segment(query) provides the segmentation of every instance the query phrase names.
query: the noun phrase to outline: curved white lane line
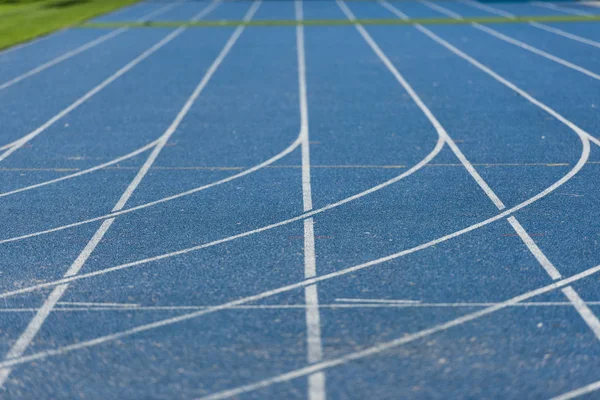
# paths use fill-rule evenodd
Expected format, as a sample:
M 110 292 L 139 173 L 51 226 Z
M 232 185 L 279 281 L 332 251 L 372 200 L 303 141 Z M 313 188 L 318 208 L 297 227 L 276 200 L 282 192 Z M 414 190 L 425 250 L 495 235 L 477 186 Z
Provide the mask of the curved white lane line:
M 441 150 L 445 144 L 445 140 L 441 137 L 439 137 L 435 147 L 424 159 L 410 169 L 399 175 L 381 184 L 352 196 L 318 209 L 304 213 L 298 216 L 256 229 L 200 245 L 152 257 L 120 265 L 113 267 L 45 283 L 6 292 L 0 294 L 0 298 L 4 298 L 62 284 L 105 274 L 180 255 L 196 251 L 238 239 L 282 226 L 305 219 L 350 202 L 391 185 L 413 174 L 430 162 Z M 294 144 L 294 148 L 300 144 L 301 137 Z
M 110 166 L 136 156 L 152 148 L 157 145 L 160 139 L 154 141 L 129 153 L 107 162 L 96 166 L 67 175 L 54 179 L 42 182 L 28 186 L 1 193 L 0 194 L 0 198 L 41 187 L 87 174 Z
M 300 134 L 293 143 L 284 150 L 267 160 L 241 172 L 220 180 L 180 193 L 134 207 L 90 219 L 37 232 L 21 236 L 0 240 L 0 244 L 18 241 L 59 231 L 75 227 L 94 222 L 108 219 L 152 206 L 196 193 L 234 180 L 257 171 L 281 159 L 296 149 L 302 143 Z

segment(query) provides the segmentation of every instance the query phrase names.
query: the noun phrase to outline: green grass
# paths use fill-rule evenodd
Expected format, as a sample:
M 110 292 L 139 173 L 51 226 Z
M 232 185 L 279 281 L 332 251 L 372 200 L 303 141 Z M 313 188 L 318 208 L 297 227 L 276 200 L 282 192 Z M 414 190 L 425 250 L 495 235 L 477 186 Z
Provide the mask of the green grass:
M 80 24 L 91 18 L 114 10 L 123 6 L 137 2 L 139 0 L 14 0 L 10 1 L 0 0 L 0 49 L 6 48 L 65 27 Z
M 558 15 L 554 16 L 526 16 L 514 18 L 498 17 L 483 17 L 465 18 L 460 20 L 449 18 L 432 18 L 403 20 L 399 19 L 374 19 L 342 20 L 334 19 L 297 21 L 293 20 L 257 20 L 248 22 L 233 20 L 211 21 L 200 21 L 192 22 L 186 21 L 150 22 L 85 23 L 81 27 L 92 28 L 146 27 L 229 27 L 242 25 L 251 27 L 285 26 L 295 26 L 300 24 L 304 26 L 335 26 L 360 24 L 365 25 L 409 25 L 414 24 L 431 25 L 480 23 L 484 24 L 503 23 L 521 23 L 533 21 L 542 22 L 595 22 L 600 21 L 600 15 L 588 16 L 566 15 Z

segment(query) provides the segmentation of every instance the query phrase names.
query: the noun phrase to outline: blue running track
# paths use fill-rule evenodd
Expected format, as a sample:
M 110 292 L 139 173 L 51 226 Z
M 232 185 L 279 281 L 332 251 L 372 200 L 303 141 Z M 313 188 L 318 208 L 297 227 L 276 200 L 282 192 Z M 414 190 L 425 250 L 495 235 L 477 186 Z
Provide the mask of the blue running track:
M 600 398 L 600 22 L 514 22 L 513 16 L 599 16 L 600 8 L 584 2 L 364 1 L 213 1 L 145 1 L 93 20 L 104 27 L 73 27 L 14 50 L 0 52 L 0 275 L 0 399 L 543 399 Z M 364 20 L 436 18 L 451 21 L 476 17 L 506 17 L 506 24 L 360 24 Z M 262 26 L 240 23 L 296 20 L 322 22 Z M 220 26 L 176 26 L 185 21 L 228 22 Z M 132 28 L 126 24 L 146 21 L 163 24 Z

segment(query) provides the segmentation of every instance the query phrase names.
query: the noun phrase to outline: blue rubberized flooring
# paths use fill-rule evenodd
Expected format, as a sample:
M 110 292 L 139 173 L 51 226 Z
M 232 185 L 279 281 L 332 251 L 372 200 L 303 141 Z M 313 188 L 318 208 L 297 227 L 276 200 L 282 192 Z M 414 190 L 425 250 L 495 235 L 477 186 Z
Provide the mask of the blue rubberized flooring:
M 0 287 L 0 398 L 5 399 L 542 399 L 598 398 L 600 394 L 600 290 L 600 22 L 512 23 L 495 24 L 267 26 L 103 28 L 70 28 L 0 55 L 0 245 L 2 260 Z M 324 1 L 147 1 L 98 18 L 93 22 L 178 21 L 321 20 L 514 16 L 596 15 L 600 9 L 584 2 L 507 3 Z

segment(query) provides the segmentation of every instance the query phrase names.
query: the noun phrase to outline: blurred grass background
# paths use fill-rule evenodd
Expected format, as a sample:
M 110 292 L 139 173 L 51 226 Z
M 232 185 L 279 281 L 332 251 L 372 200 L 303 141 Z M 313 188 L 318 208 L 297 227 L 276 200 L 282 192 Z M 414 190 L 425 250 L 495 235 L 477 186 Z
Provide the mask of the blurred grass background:
M 0 0 L 0 50 L 68 26 L 78 24 L 86 20 L 102 14 L 107 13 L 124 6 L 137 2 L 139 0 Z

